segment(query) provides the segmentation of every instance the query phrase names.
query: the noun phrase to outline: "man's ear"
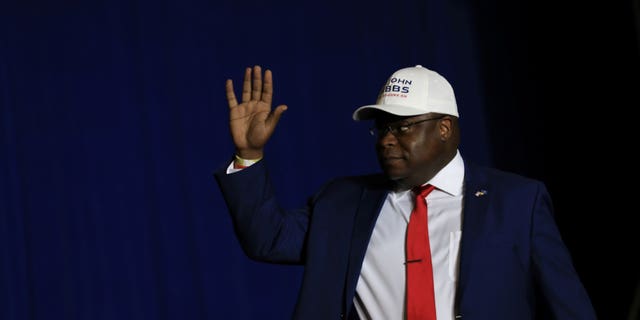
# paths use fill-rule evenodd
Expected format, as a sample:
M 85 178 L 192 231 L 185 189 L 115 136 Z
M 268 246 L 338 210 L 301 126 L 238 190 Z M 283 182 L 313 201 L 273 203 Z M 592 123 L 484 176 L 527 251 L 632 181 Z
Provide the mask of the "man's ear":
M 445 116 L 445 117 L 441 119 L 440 118 L 438 130 L 439 128 L 440 141 L 444 142 L 448 141 L 452 136 L 453 132 L 453 119 L 449 116 Z

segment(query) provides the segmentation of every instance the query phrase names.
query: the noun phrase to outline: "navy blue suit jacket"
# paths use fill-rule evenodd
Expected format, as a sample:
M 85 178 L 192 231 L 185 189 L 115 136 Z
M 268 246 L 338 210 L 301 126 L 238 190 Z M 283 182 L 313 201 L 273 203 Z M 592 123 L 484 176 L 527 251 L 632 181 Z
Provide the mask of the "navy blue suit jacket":
M 536 296 L 542 296 L 551 314 L 557 319 L 596 319 L 595 313 L 585 290 L 573 267 L 570 255 L 562 240 L 553 218 L 551 201 L 544 185 L 540 182 L 516 175 L 465 163 L 463 218 L 456 303 L 456 316 L 461 319 L 536 319 Z M 245 253 L 252 259 L 280 263 L 295 263 L 304 265 L 304 272 L 300 291 L 293 318 L 306 320 L 356 318 L 352 302 L 368 242 L 380 210 L 390 186 L 389 181 L 382 175 L 348 177 L 332 180 L 310 199 L 306 207 L 298 210 L 283 210 L 275 198 L 264 161 L 236 173 L 227 174 L 222 169 L 214 174 L 229 209 L 236 234 Z

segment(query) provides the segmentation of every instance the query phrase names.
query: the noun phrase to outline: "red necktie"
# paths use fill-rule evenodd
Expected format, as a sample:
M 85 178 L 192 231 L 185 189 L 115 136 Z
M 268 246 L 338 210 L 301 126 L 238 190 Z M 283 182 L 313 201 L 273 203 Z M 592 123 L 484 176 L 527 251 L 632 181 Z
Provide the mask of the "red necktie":
M 435 187 L 431 185 L 425 185 L 420 187 L 414 188 L 415 198 L 415 205 L 410 217 L 407 231 L 406 244 L 406 283 L 407 293 L 406 310 L 407 320 L 421 320 L 425 319 L 436 320 L 435 302 L 431 256 L 429 240 L 426 197 Z

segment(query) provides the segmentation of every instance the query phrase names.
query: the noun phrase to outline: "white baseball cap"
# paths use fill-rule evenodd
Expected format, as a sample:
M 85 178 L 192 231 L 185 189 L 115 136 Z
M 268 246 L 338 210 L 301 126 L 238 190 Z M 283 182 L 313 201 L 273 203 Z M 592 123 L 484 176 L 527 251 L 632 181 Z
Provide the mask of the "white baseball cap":
M 396 115 L 403 116 L 412 116 L 434 112 L 435 113 L 446 114 L 459 117 L 453 88 L 445 78 L 436 72 L 423 67 L 419 64 L 414 67 L 410 67 L 401 69 L 393 73 L 382 88 L 375 104 L 362 106 L 354 111 L 353 116 L 353 120 L 366 120 L 375 117 L 375 109 Z

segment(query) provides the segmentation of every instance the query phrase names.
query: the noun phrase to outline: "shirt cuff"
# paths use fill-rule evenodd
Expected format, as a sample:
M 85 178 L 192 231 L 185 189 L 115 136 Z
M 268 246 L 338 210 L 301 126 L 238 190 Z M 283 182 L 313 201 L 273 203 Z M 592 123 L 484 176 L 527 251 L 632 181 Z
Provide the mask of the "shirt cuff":
M 256 163 L 262 159 L 263 158 L 257 159 L 245 159 L 241 158 L 236 155 L 235 160 L 231 162 L 227 168 L 226 173 L 229 174 L 241 171 L 246 168 Z

